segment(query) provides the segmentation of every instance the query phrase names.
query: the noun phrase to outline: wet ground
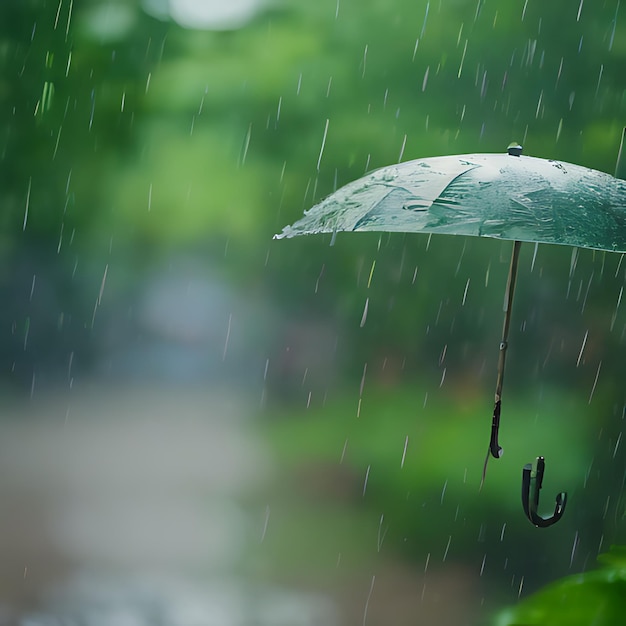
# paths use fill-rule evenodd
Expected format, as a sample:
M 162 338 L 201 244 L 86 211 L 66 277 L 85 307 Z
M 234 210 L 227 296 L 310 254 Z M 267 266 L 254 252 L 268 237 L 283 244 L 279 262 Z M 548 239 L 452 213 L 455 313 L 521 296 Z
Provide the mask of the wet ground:
M 333 624 L 330 605 L 325 599 L 247 580 L 240 574 L 247 544 L 257 532 L 257 519 L 240 504 L 247 492 L 262 488 L 271 471 L 269 456 L 250 428 L 250 410 L 242 400 L 223 390 L 128 388 L 98 388 L 41 396 L 3 411 L 0 431 L 0 623 L 33 624 L 216 624 L 221 626 L 251 624 Z
M 197 626 L 335 626 L 431 623 L 456 625 L 474 623 L 465 609 L 476 602 L 467 572 L 451 566 L 439 572 L 430 569 L 427 576 L 406 562 L 380 557 L 367 541 L 337 539 L 332 527 L 323 535 L 312 520 L 306 529 L 281 488 L 281 473 L 259 433 L 256 411 L 244 398 L 226 389 L 132 387 L 94 387 L 54 394 L 36 393 L 32 399 L 2 410 L 0 433 L 0 623 L 33 626 L 68 624 L 136 626 L 146 625 Z M 259 562 L 253 557 L 267 532 L 279 548 L 295 538 L 305 554 L 322 554 L 335 539 L 343 558 L 340 568 L 335 553 L 328 554 L 333 563 L 314 572 L 308 556 L 290 555 L 297 571 L 284 572 L 273 561 L 272 547 Z M 298 488 L 301 500 L 325 499 L 338 482 L 333 465 L 332 487 L 321 493 L 303 477 Z M 356 515 L 346 507 L 338 519 Z M 345 570 L 350 559 L 361 566 Z

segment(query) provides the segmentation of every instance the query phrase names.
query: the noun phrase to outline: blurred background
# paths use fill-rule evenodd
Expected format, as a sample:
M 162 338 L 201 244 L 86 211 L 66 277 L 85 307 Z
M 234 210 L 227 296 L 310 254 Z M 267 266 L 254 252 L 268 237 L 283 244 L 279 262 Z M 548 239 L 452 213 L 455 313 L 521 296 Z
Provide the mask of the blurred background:
M 624 255 L 554 246 L 523 246 L 512 326 L 500 440 L 506 454 L 490 464 L 485 486 L 478 489 L 489 437 L 510 243 L 461 237 L 360 234 L 273 241 L 271 237 L 327 193 L 377 167 L 424 156 L 503 151 L 512 140 L 523 143 L 526 155 L 559 159 L 613 173 L 626 113 L 626 8 L 617 0 L 603 2 L 444 0 L 3 0 L 0 11 L 0 623 L 81 623 L 266 625 L 482 624 L 556 578 L 593 569 L 598 554 L 624 541 L 624 457 L 626 308 Z M 565 518 L 548 530 L 532 528 L 520 506 L 521 469 L 539 455 L 547 457 L 542 504 L 550 512 L 557 491 L 569 492 Z

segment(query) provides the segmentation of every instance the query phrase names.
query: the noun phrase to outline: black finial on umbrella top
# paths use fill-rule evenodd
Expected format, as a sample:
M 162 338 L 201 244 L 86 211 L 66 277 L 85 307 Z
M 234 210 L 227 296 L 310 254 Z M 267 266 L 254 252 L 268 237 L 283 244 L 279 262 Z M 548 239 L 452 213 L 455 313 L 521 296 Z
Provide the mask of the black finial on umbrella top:
M 507 150 L 508 154 L 512 156 L 518 156 L 518 157 L 522 154 L 523 148 L 518 142 L 511 142 L 507 148 Z

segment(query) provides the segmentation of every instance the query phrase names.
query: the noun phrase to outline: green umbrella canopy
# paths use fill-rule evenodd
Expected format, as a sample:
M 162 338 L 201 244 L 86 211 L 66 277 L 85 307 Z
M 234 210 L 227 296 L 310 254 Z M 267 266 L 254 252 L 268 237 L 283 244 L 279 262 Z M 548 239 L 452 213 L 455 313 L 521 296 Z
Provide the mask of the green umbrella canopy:
M 626 252 L 626 182 L 603 172 L 564 162 L 511 154 L 468 154 L 419 159 L 381 168 L 341 188 L 305 213 L 304 217 L 291 226 L 287 226 L 276 238 L 342 231 L 371 231 L 416 232 L 479 236 L 521 241 L 560 244 L 619 252 Z

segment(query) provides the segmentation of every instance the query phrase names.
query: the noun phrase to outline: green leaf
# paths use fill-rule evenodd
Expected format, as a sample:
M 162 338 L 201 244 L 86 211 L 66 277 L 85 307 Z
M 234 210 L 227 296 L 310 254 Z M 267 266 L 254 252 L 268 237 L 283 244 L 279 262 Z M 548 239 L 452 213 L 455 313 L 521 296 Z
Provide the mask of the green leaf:
M 623 617 L 626 610 L 626 546 L 612 546 L 610 552 L 600 555 L 598 559 L 600 568 L 591 572 L 570 576 L 555 582 L 529 597 L 513 608 L 504 609 L 497 617 L 494 623 L 498 626 L 567 626 L 587 626 L 591 624 L 595 626 L 612 626 L 623 622 Z

